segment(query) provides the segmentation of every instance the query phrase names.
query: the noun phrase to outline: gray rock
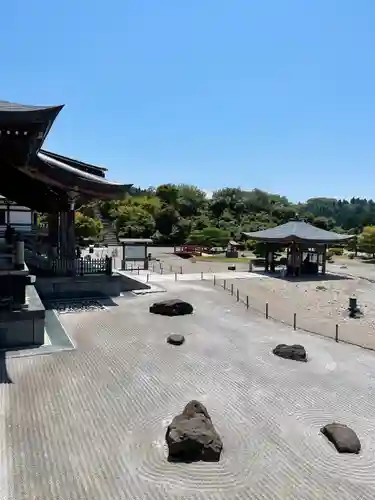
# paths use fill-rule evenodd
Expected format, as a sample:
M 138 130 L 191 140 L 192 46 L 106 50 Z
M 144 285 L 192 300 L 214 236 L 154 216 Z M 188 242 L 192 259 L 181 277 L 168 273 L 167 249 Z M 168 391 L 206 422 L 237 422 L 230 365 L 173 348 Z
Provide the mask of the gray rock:
M 178 334 L 172 334 L 168 336 L 167 341 L 169 344 L 176 345 L 180 345 L 184 343 L 185 339 L 186 338 L 182 335 Z
M 292 345 L 278 344 L 273 350 L 273 354 L 283 358 L 288 359 L 307 362 L 307 355 L 305 349 L 302 345 Z
M 336 423 L 332 423 L 325 426 L 321 429 L 322 434 L 326 436 L 329 441 L 333 443 L 339 453 L 353 453 L 358 454 L 361 449 L 361 444 L 356 434 L 352 429 L 347 426 L 343 424 Z
M 168 427 L 166 434 L 166 441 L 168 446 L 169 454 L 168 460 L 176 462 L 191 462 L 200 460 L 210 462 L 215 462 L 219 461 L 223 445 L 220 437 L 214 427 L 206 408 L 199 402 L 193 400 L 187 404 L 181 415 L 176 416 Z
M 172 300 L 167 300 L 154 303 L 150 308 L 149 311 L 154 314 L 157 314 L 169 316 L 174 316 L 190 314 L 193 312 L 193 306 L 189 303 L 179 299 L 170 299 Z

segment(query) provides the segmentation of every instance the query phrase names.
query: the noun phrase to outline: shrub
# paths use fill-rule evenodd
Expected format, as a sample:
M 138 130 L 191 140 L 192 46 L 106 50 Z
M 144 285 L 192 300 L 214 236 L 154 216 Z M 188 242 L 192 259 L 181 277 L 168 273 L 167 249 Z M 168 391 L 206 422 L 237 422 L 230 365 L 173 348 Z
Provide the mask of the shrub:
M 344 254 L 343 253 L 344 249 L 340 247 L 334 247 L 329 249 L 329 252 L 331 252 L 331 255 L 336 255 L 340 256 Z
M 348 258 L 352 260 L 353 258 L 354 260 L 355 254 L 356 253 L 349 253 L 348 256 Z

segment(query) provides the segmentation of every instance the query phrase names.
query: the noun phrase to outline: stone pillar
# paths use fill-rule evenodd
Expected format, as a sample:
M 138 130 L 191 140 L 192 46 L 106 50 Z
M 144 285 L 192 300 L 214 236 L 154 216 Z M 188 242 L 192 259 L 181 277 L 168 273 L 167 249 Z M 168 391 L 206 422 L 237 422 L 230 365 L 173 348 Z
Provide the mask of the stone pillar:
M 149 261 L 147 247 L 147 243 L 145 243 L 144 252 L 145 250 L 144 266 L 144 270 L 148 270 L 149 268 Z
M 15 257 L 14 266 L 16 270 L 22 270 L 25 268 L 24 247 L 24 241 L 18 239 L 15 243 Z
M 121 270 L 126 270 L 126 249 L 125 244 L 126 243 L 122 242 L 122 255 L 121 266 Z

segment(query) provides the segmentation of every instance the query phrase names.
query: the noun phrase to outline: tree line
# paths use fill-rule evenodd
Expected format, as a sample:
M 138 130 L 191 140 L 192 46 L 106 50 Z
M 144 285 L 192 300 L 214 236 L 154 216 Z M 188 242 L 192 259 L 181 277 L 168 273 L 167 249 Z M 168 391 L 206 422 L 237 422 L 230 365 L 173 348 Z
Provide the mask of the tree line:
M 364 231 L 367 235 L 375 231 L 375 201 L 353 197 L 350 201 L 331 198 L 312 198 L 303 203 L 293 203 L 283 196 L 256 189 L 248 191 L 237 188 L 225 188 L 215 191 L 209 199 L 204 191 L 193 185 L 163 184 L 155 188 L 146 189 L 134 188 L 121 199 L 110 201 L 100 201 L 80 206 L 77 215 L 77 234 L 87 237 L 98 237 L 103 231 L 103 221 L 111 223 L 119 237 L 138 238 L 152 238 L 156 244 L 180 244 L 188 242 L 218 246 L 226 245 L 230 239 L 240 240 L 242 232 L 258 231 L 284 223 L 297 216 L 320 228 L 337 232 L 362 235 L 358 241 L 363 241 Z

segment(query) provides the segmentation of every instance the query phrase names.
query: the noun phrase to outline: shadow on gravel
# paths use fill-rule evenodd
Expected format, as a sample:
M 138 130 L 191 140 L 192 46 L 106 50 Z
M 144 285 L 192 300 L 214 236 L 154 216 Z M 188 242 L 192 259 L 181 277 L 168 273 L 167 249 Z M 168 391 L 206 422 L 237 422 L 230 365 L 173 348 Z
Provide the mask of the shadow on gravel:
M 10 377 L 7 370 L 6 361 L 6 352 L 4 351 L 0 351 L 0 384 L 13 384 L 13 380 Z

